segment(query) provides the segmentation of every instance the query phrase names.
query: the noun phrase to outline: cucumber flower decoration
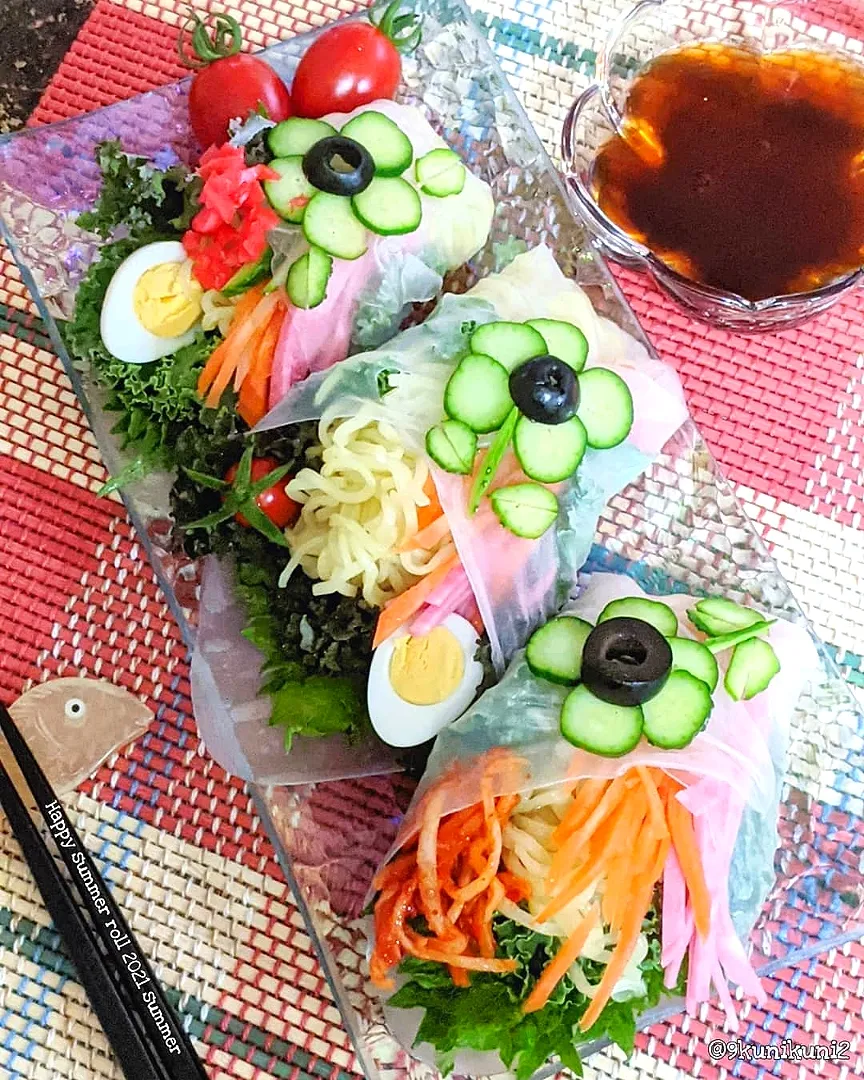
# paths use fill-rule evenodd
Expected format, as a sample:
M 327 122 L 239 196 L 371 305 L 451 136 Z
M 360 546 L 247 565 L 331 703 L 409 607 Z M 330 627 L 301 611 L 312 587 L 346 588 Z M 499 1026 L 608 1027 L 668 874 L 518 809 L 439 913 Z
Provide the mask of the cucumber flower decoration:
M 449 379 L 443 399 L 447 419 L 426 432 L 427 454 L 446 472 L 468 475 L 473 474 L 479 435 L 496 433 L 475 476 L 469 500 L 469 513 L 475 513 L 488 490 L 511 442 L 522 470 L 531 481 L 497 489 L 490 496 L 492 507 L 502 524 L 517 536 L 535 539 L 543 534 L 557 518 L 558 504 L 555 493 L 542 485 L 563 482 L 575 473 L 588 447 L 599 450 L 616 447 L 626 439 L 633 425 L 633 401 L 627 384 L 614 372 L 597 366 L 584 371 L 589 344 L 577 326 L 558 320 L 537 319 L 522 323 L 500 321 L 479 327 L 470 338 L 468 352 Z
M 383 236 L 402 235 L 416 231 L 423 219 L 420 192 L 439 197 L 461 193 L 465 182 L 465 168 L 453 150 L 437 148 L 415 162 L 411 141 L 392 119 L 371 108 L 352 118 L 338 131 L 324 120 L 291 117 L 270 130 L 267 143 L 275 156 L 269 166 L 279 177 L 263 184 L 268 200 L 284 220 L 301 226 L 310 248 L 289 267 L 286 284 L 289 297 L 297 307 L 312 308 L 323 302 L 334 259 L 356 260 L 367 251 L 370 233 Z M 414 184 L 403 176 L 414 162 Z

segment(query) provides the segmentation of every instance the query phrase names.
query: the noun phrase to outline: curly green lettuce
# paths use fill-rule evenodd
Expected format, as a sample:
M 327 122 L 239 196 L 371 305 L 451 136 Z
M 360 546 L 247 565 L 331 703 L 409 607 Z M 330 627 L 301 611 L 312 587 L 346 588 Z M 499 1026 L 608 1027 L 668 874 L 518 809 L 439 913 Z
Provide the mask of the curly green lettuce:
M 138 241 L 138 246 L 146 240 L 174 238 L 185 230 L 198 208 L 197 199 L 202 183 L 178 163 L 162 171 L 144 158 L 124 153 L 119 140 L 101 142 L 97 147 L 96 158 L 102 177 L 102 184 L 97 202 L 93 209 L 78 216 L 76 223 L 82 228 L 109 240 L 121 226 L 127 236 Z
M 499 956 L 519 961 L 517 970 L 509 975 L 473 974 L 469 988 L 455 987 L 445 966 L 409 957 L 402 962 L 399 974 L 408 979 L 387 1003 L 398 1008 L 420 1007 L 426 1010 L 414 1044 L 429 1043 L 436 1049 L 438 1067 L 446 1076 L 452 1071 L 458 1050 L 497 1051 L 505 1067 L 514 1071 L 518 1080 L 526 1080 L 552 1057 L 579 1076 L 583 1075 L 582 1061 L 576 1046 L 606 1037 L 630 1055 L 634 1048 L 639 1016 L 670 992 L 664 989 L 660 951 L 659 916 L 653 908 L 642 925 L 650 947 L 640 967 L 646 994 L 626 1001 L 610 1001 L 588 1033 L 580 1034 L 576 1025 L 591 1002 L 565 975 L 542 1010 L 524 1015 L 521 1006 L 561 944 L 559 939 L 532 931 L 509 919 L 499 916 L 493 921 Z M 596 984 L 602 976 L 603 965 L 582 959 L 581 966 L 589 982 Z M 687 970 L 683 970 L 673 994 L 683 993 Z

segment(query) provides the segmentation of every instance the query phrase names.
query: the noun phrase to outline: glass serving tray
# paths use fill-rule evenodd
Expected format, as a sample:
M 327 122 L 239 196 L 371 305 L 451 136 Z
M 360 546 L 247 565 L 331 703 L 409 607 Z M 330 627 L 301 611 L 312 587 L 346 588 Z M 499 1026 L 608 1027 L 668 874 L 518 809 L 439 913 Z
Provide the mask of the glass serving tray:
M 584 286 L 599 310 L 644 342 L 638 324 L 575 216 L 561 180 L 462 0 L 418 0 L 426 25 L 423 45 L 406 64 L 403 100 L 420 106 L 442 134 L 492 186 L 497 208 L 489 243 L 459 279 L 459 288 L 494 270 L 503 254 L 542 242 L 552 248 L 563 271 Z M 751 937 L 757 963 L 763 973 L 835 947 L 864 933 L 864 717 L 821 644 L 821 676 L 809 685 L 793 718 L 786 784 L 780 809 L 781 844 L 776 857 L 776 883 Z M 369 989 L 364 970 L 366 943 L 361 908 L 374 871 L 390 844 L 414 786 L 405 775 L 252 791 L 305 919 L 367 1077 L 437 1077 L 436 1070 L 412 1058 L 389 1034 L 378 997 Z M 33 294 L 112 471 L 122 466 L 122 456 L 110 430 L 113 422 L 86 370 L 75 368 L 62 344 L 55 319 L 70 315 L 76 288 L 95 250 L 93 239 L 76 228 L 69 217 L 93 204 L 99 183 L 93 147 L 105 138 L 120 138 L 126 150 L 166 162 L 188 159 L 187 80 L 64 123 L 26 131 L 0 141 L 0 211 L 3 233 Z M 651 592 L 721 593 L 750 601 L 771 613 L 807 625 L 802 612 L 691 422 L 687 423 L 638 482 L 613 499 L 605 510 L 585 574 L 600 569 L 628 574 Z M 125 493 L 126 503 L 189 646 L 195 635 L 198 568 L 181 553 L 167 510 L 168 477 L 153 477 Z M 317 35 L 309 33 L 268 49 L 267 60 L 289 81 L 299 57 Z M 644 1017 L 646 1024 L 678 1010 L 672 1001 Z

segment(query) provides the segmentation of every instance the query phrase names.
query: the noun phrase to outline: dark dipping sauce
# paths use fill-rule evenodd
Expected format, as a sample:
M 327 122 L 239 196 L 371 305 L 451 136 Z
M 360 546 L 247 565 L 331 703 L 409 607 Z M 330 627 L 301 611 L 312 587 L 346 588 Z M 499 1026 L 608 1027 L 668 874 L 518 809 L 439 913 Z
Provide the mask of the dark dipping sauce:
M 626 140 L 616 135 L 599 150 L 593 174 L 595 196 L 607 216 L 684 277 L 754 300 L 813 290 L 864 264 L 864 67 L 832 54 L 798 51 L 759 54 L 733 45 L 702 43 L 662 54 L 632 83 L 623 120 Z

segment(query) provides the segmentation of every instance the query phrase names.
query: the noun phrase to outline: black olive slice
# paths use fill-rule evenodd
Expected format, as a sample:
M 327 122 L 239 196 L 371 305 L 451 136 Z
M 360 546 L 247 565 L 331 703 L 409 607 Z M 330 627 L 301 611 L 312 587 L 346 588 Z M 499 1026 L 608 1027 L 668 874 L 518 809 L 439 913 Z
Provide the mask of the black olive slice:
M 667 681 L 672 665 L 672 651 L 666 638 L 652 625 L 639 619 L 628 617 L 617 617 L 599 623 L 588 636 L 583 649 L 581 675 L 582 681 L 596 697 L 608 703 L 623 706 L 641 705 L 657 695 Z
M 548 425 L 563 424 L 575 415 L 579 404 L 579 389 L 577 377 L 570 366 L 554 356 L 544 355 L 527 361 L 516 368 L 510 375 L 509 386 L 511 397 L 522 414 L 532 421 Z
M 313 144 L 303 157 L 302 168 L 307 179 L 318 190 L 332 194 L 350 197 L 359 194 L 369 186 L 375 174 L 374 161 L 367 149 L 355 140 L 344 136 L 335 135 L 323 138 Z

